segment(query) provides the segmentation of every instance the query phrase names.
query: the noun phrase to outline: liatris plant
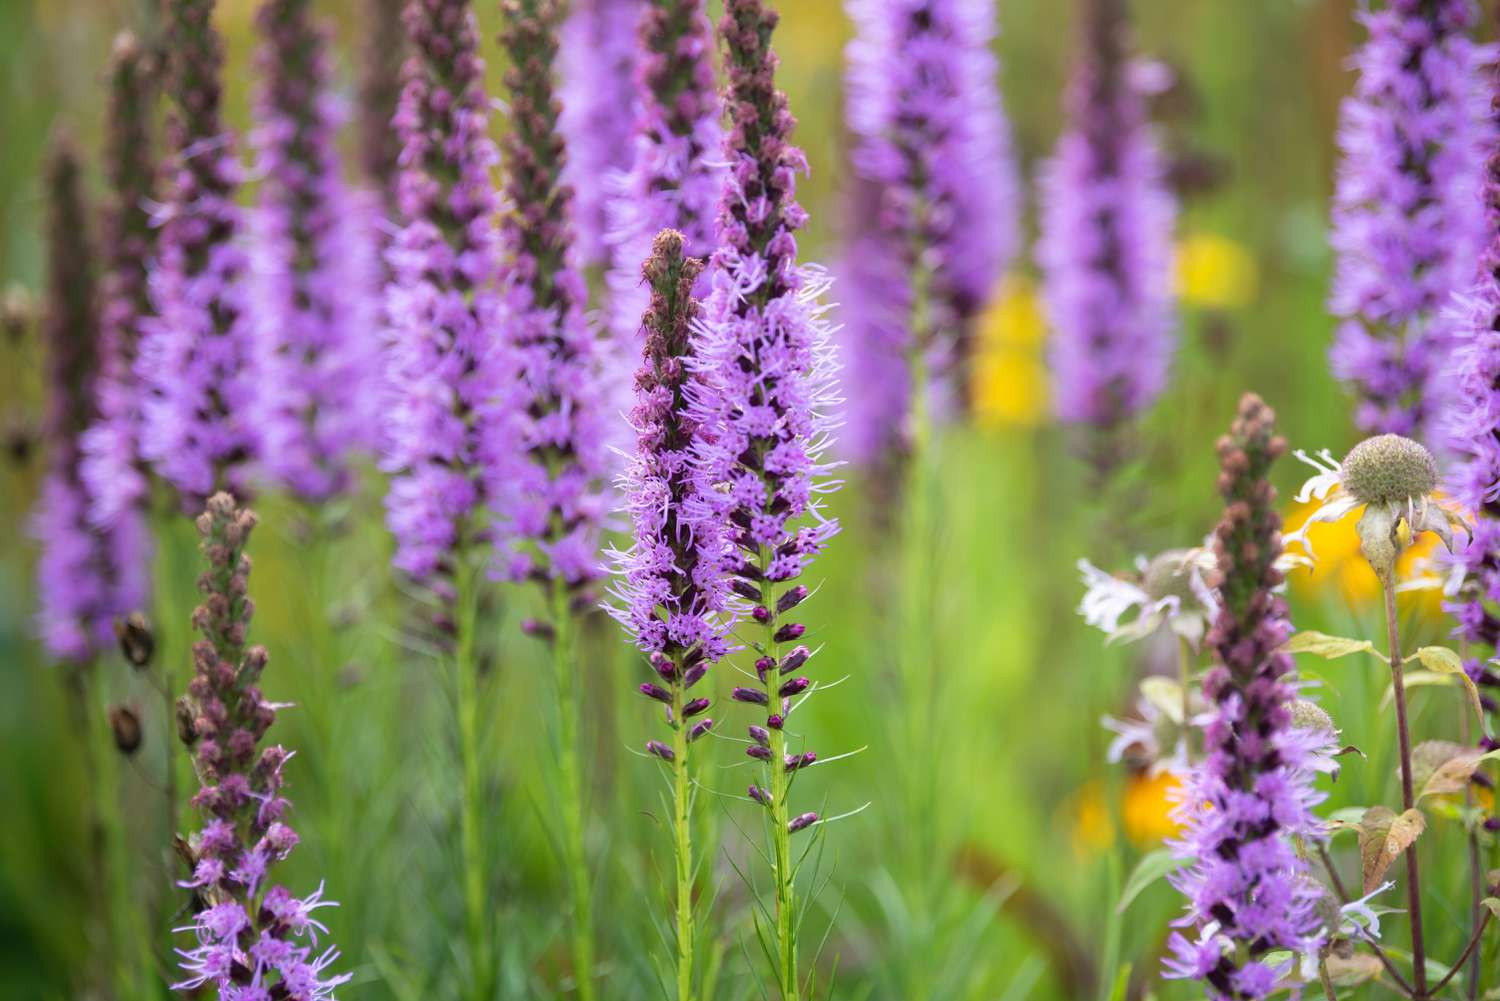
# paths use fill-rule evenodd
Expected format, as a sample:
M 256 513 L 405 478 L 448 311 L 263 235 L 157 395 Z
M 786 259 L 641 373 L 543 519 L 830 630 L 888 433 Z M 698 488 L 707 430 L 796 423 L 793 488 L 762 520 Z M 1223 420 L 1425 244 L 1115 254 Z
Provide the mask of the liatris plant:
M 552 643 L 558 699 L 563 843 L 572 898 L 574 976 L 581 1001 L 590 1001 L 595 993 L 590 879 L 585 843 L 584 789 L 578 744 L 579 676 L 575 638 L 578 613 L 589 604 L 582 593 L 597 574 L 603 498 L 599 489 L 606 470 L 603 402 L 592 334 L 584 320 L 585 287 L 575 266 L 569 189 L 560 179 L 566 157 L 553 81 L 561 5 L 555 0 L 505 0 L 501 41 L 512 63 L 505 76 L 513 125 L 504 142 L 509 210 L 501 229 L 511 311 L 507 342 L 516 370 L 508 412 L 512 422 L 500 489 L 500 510 L 505 519 L 504 570 L 514 580 L 533 579 L 543 585 L 548 621 L 537 628 Z
M 647 698 L 663 703 L 671 744 L 650 739 L 645 750 L 670 766 L 676 881 L 677 996 L 682 1001 L 693 998 L 695 922 L 692 897 L 696 872 L 691 826 L 695 780 L 689 757 L 692 745 L 712 729 L 709 697 L 691 693 L 726 650 L 729 624 L 728 551 L 721 499 L 697 458 L 711 438 L 712 430 L 699 422 L 708 388 L 697 368 L 692 326 L 700 311 L 692 292 L 704 264 L 684 254 L 686 240 L 679 232 L 663 230 L 641 272 L 651 291 L 651 303 L 640 324 L 645 331 L 644 362 L 635 379 L 637 403 L 630 417 L 638 438 L 634 458 L 622 481 L 636 531 L 630 551 L 613 555 L 620 580 L 613 590 L 621 605 L 609 609 L 649 657 L 653 680 L 639 687 Z
M 115 39 L 111 65 L 106 170 L 110 184 L 110 199 L 105 220 L 104 265 L 100 290 L 100 369 L 96 390 L 97 418 L 81 439 L 80 473 L 90 496 L 90 520 L 115 539 L 133 546 L 135 553 L 122 560 L 121 570 L 135 581 L 123 603 L 138 608 L 146 596 L 150 541 L 145 522 L 150 498 L 149 467 L 140 451 L 142 389 L 134 368 L 141 327 L 151 311 L 148 266 L 156 239 L 148 209 L 156 184 L 156 163 L 151 121 L 156 88 L 152 75 L 153 59 L 128 32 Z
M 504 384 L 496 213 L 499 201 L 490 175 L 499 155 L 488 135 L 488 107 L 474 15 L 468 0 L 417 0 L 407 7 L 406 23 L 412 50 L 396 121 L 403 143 L 398 193 L 404 223 L 388 250 L 387 316 L 391 326 L 387 375 L 390 392 L 385 468 L 394 474 L 386 501 L 388 525 L 396 538 L 395 566 L 438 598 L 441 623 L 454 633 L 457 721 L 462 779 L 459 816 L 464 910 L 471 997 L 490 996 L 491 950 L 486 883 L 487 862 L 481 844 L 483 782 L 479 762 L 479 666 L 475 651 L 481 552 L 488 556 L 487 506 L 492 500 L 498 449 L 503 450 L 503 426 L 498 400 Z
M 1480 69 L 1491 53 L 1468 37 L 1476 17 L 1471 0 L 1390 0 L 1380 9 L 1359 14 L 1370 35 L 1354 62 L 1359 74 L 1354 92 L 1344 101 L 1338 140 L 1343 156 L 1334 197 L 1332 243 L 1338 258 L 1329 308 L 1341 321 L 1330 359 L 1336 376 L 1348 382 L 1360 401 L 1355 417 L 1362 430 L 1424 437 L 1448 396 L 1442 376 L 1451 337 L 1444 315 L 1452 295 L 1469 287 L 1486 238 L 1484 214 L 1479 210 L 1485 156 L 1492 134 L 1486 118 Z
M 650 292 L 641 283 L 640 269 L 659 230 L 672 229 L 682 233 L 687 255 L 706 258 L 714 249 L 714 216 L 722 185 L 720 105 L 715 91 L 711 35 L 702 0 L 670 0 L 646 6 L 638 30 L 640 52 L 634 85 L 636 117 L 631 143 L 633 159 L 610 202 L 612 269 L 609 274 L 610 304 L 615 341 L 626 358 L 639 353 L 640 318 Z
M 1204 730 L 1204 758 L 1193 770 L 1176 816 L 1187 828 L 1176 850 L 1188 864 L 1172 880 L 1188 899 L 1188 912 L 1182 923 L 1198 930 L 1195 941 L 1174 932 L 1167 967 L 1170 976 L 1200 979 L 1212 998 L 1236 1000 L 1269 997 L 1293 962 L 1276 964 L 1267 957 L 1278 950 L 1317 955 L 1325 930 L 1318 911 L 1322 888 L 1309 880 L 1292 838 L 1321 839 L 1323 832 L 1311 809 L 1323 798 L 1313 787 L 1310 759 L 1320 735 L 1293 725 L 1293 707 L 1297 689 L 1291 657 L 1281 649 L 1291 632 L 1284 600 L 1276 593 L 1283 579 L 1275 564 L 1281 553 L 1280 521 L 1268 475 L 1272 463 L 1285 452 L 1285 441 L 1274 434 L 1274 414 L 1257 396 L 1246 395 L 1228 435 L 1217 444 L 1221 465 L 1218 487 L 1227 507 L 1213 537 L 1221 607 L 1206 639 L 1215 663 L 1203 682 L 1212 715 Z
M 575 0 L 561 30 L 559 57 L 561 111 L 559 122 L 569 153 L 563 176 L 574 192 L 577 254 L 583 266 L 606 264 L 609 255 L 607 239 L 612 176 L 629 168 L 632 156 L 631 134 L 634 103 L 621 97 L 632 94 L 638 59 L 637 34 L 642 15 L 656 6 L 644 0 Z
M 1070 124 L 1040 176 L 1041 232 L 1036 254 L 1044 275 L 1044 302 L 1053 333 L 1051 355 L 1056 413 L 1061 420 L 1109 431 L 1148 407 L 1164 388 L 1173 349 L 1171 246 L 1175 207 L 1166 187 L 1163 160 L 1127 63 L 1125 0 L 1089 0 L 1085 25 L 1085 49 L 1067 92 Z
M 141 450 L 158 474 L 177 490 L 185 505 L 195 505 L 219 488 L 242 482 L 246 466 L 257 456 L 258 440 L 251 417 L 258 392 L 253 365 L 253 332 L 246 300 L 247 259 L 240 243 L 244 223 L 235 199 L 241 173 L 231 136 L 220 117 L 222 44 L 211 23 L 214 0 L 171 0 L 168 5 L 169 93 L 173 108 L 168 130 L 174 152 L 169 200 L 162 213 L 157 260 L 151 283 L 154 315 L 145 320 L 135 371 L 143 386 Z
M 991 47 L 996 27 L 992 0 L 847 0 L 846 6 L 857 32 L 847 51 L 848 122 L 856 138 L 854 165 L 875 203 L 845 252 L 849 290 L 841 336 L 848 349 L 851 382 L 863 388 L 851 397 L 846 447 L 859 460 L 878 460 L 903 453 L 923 432 L 934 403 L 942 410 L 944 394 L 966 406 L 975 318 L 1016 249 L 1020 222 L 1020 195 Z M 929 400 L 928 376 L 935 379 L 937 401 Z
M 331 944 L 319 951 L 318 934 L 327 932 L 313 912 L 333 903 L 322 898 L 322 887 L 302 898 L 271 879 L 272 866 L 288 857 L 299 837 L 285 821 L 291 804 L 281 795 L 284 765 L 292 755 L 281 746 L 258 747 L 276 716 L 276 706 L 265 699 L 259 683 L 268 658 L 263 647 L 246 645 L 247 629 L 255 607 L 247 589 L 251 564 L 244 550 L 257 519 L 225 492 L 213 495 L 197 521 L 207 568 L 198 583 L 205 600 L 193 613 L 194 628 L 201 634 L 192 651 L 194 674 L 179 712 L 201 786 L 192 801 L 204 820 L 202 828 L 187 842 L 193 874 L 180 884 L 194 891 L 195 919 L 181 931 L 195 934 L 194 944 L 180 951 L 184 978 L 172 989 L 194 992 L 208 986 L 223 1001 L 253 998 L 324 999 L 351 976 L 327 974 L 339 953 Z
M 403 145 L 402 133 L 393 126 L 402 91 L 402 68 L 408 49 L 402 18 L 404 0 L 367 0 L 364 6 L 364 42 L 360 63 L 362 68 L 359 91 L 360 159 L 366 180 L 380 195 L 381 204 L 392 219 L 398 214 L 397 182 L 400 175 L 400 157 Z
M 795 122 L 773 80 L 777 59 L 769 44 L 778 16 L 760 0 L 727 0 L 720 26 L 728 77 L 726 101 L 731 128 L 725 147 L 729 167 L 718 223 L 719 247 L 712 261 L 712 291 L 702 329 L 702 366 L 715 387 L 705 398 L 704 422 L 716 430 L 701 450 L 704 473 L 724 488 L 730 534 L 736 553 L 731 587 L 752 603 L 758 685 L 733 689 L 735 700 L 764 710 L 764 719 L 750 727 L 750 756 L 765 763 L 765 774 L 748 794 L 765 809 L 769 824 L 775 928 L 764 938 L 781 998 L 792 1001 L 800 996 L 797 937 L 800 925 L 790 836 L 818 822 L 816 813 L 791 814 L 790 791 L 797 773 L 818 759 L 791 730 L 789 718 L 813 688 L 803 672 L 814 652 L 800 642 L 806 630 L 791 614 L 810 592 L 796 580 L 839 528 L 822 510 L 822 497 L 833 489 L 823 457 L 837 400 L 829 326 L 817 301 L 827 282 L 821 270 L 798 263 L 795 234 L 808 218 L 795 199 L 795 174 L 806 169 L 805 156 L 789 139 Z
M 300 498 L 316 503 L 348 489 L 352 454 L 374 446 L 377 405 L 375 394 L 380 356 L 375 291 L 378 270 L 362 218 L 342 178 L 335 144 L 338 113 L 329 84 L 327 29 L 315 20 L 308 0 L 265 0 L 257 15 L 262 44 L 257 63 L 261 78 L 257 100 L 259 119 L 253 135 L 265 174 L 255 218 L 255 316 L 261 377 L 255 404 L 266 472 Z
M 112 645 L 112 620 L 139 605 L 144 591 L 144 543 L 133 522 L 121 522 L 118 531 L 102 532 L 89 522 L 90 497 L 82 480 L 80 439 L 95 416 L 95 390 L 99 367 L 99 306 L 95 283 L 95 264 L 81 187 L 80 164 L 70 139 L 61 135 L 54 140 L 46 177 L 49 206 L 49 286 L 44 311 L 49 397 L 43 428 L 48 467 L 32 530 L 41 545 L 37 582 L 40 607 L 38 624 L 45 647 L 55 658 L 81 664 Z

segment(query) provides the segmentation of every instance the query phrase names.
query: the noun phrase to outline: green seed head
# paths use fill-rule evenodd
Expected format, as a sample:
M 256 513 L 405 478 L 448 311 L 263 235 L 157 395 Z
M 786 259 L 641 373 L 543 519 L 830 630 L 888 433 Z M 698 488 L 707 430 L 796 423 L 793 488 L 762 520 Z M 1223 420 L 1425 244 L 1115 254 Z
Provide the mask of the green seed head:
M 1172 596 L 1178 597 L 1186 603 L 1196 601 L 1191 585 L 1191 561 L 1192 551 L 1185 549 L 1171 549 L 1163 552 L 1152 559 L 1144 571 L 1141 586 L 1153 601 Z
M 1330 733 L 1336 733 L 1337 729 L 1331 716 L 1317 704 L 1305 699 L 1296 699 L 1291 706 L 1292 725 L 1297 728 L 1320 731 Z
M 1385 434 L 1364 440 L 1351 449 L 1341 465 L 1342 484 L 1353 498 L 1363 504 L 1390 504 L 1401 503 L 1432 493 L 1439 480 L 1437 464 L 1432 454 L 1417 441 L 1394 434 Z

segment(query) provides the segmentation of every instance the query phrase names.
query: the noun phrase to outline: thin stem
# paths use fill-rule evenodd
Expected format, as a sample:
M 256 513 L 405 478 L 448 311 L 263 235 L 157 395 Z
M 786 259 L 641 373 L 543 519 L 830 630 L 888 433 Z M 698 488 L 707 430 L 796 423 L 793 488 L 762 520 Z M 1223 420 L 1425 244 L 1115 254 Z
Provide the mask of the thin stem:
M 1325 844 L 1316 840 L 1315 844 L 1321 860 L 1341 904 L 1348 904 L 1352 899 L 1342 881 Z M 1367 939 L 1366 942 L 1403 993 L 1410 997 L 1413 993 L 1412 987 L 1385 953 L 1373 939 Z
M 778 985 L 782 1001 L 797 1001 L 799 992 L 795 914 L 795 890 L 791 862 L 788 794 L 790 785 L 786 762 L 787 741 L 784 726 L 769 729 L 771 758 L 768 764 L 771 803 L 770 812 L 776 929 Z M 775 637 L 777 629 L 776 599 L 771 582 L 762 575 L 760 602 L 771 612 L 766 623 L 763 655 L 774 664 L 780 662 L 779 645 Z M 770 706 L 780 710 L 779 674 L 774 666 L 764 673 L 763 686 Z M 762 571 L 770 565 L 771 553 L 762 547 L 759 560 Z
M 1327 1001 L 1337 1001 L 1337 996 L 1327 967 L 1326 956 L 1320 956 L 1318 966 L 1320 981 Z
M 584 796 L 578 734 L 580 713 L 574 623 L 566 582 L 559 578 L 552 583 L 551 600 L 552 623 L 555 630 L 553 641 L 554 667 L 558 697 L 560 758 L 562 785 L 565 860 L 569 878 L 573 913 L 573 959 L 578 1001 L 591 1001 L 595 997 L 593 980 L 594 960 L 591 911 L 591 889 L 585 844 Z
M 1467 832 L 1467 842 L 1471 889 L 1471 928 L 1477 928 L 1484 917 L 1483 901 L 1485 887 L 1484 874 L 1478 836 L 1478 825 L 1470 820 Z M 1468 1001 L 1476 1001 L 1478 996 L 1482 959 L 1480 952 L 1475 951 L 1472 959 L 1467 991 Z M 1460 742 L 1468 746 L 1472 739 L 1471 727 L 1468 707 L 1460 702 L 1459 708 L 1460 730 Z M 1473 787 L 1471 783 L 1465 783 L 1464 802 L 1467 810 L 1472 810 L 1474 803 Z M 1468 642 L 1466 638 L 1461 642 L 1460 657 L 1466 662 L 1469 655 Z
M 678 957 L 677 964 L 678 1001 L 692 1001 L 692 989 L 694 954 L 694 924 L 692 912 L 693 864 L 690 814 L 692 780 L 688 765 L 688 736 L 690 727 L 682 712 L 685 699 L 685 688 L 681 681 L 684 673 L 680 654 L 676 664 L 677 683 L 673 687 L 673 748 L 674 824 L 677 887 L 676 910 Z
M 1179 683 L 1181 690 L 1181 719 L 1180 732 L 1186 761 L 1191 761 L 1191 700 L 1192 678 L 1194 664 L 1191 646 L 1186 638 L 1179 636 Z
M 457 579 L 456 706 L 460 745 L 462 795 L 460 810 L 460 831 L 465 923 L 473 975 L 473 997 L 478 1001 L 488 997 L 490 983 L 490 939 L 485 901 L 486 878 L 480 822 L 483 806 L 483 792 L 479 748 L 479 682 L 476 649 L 478 582 L 472 570 L 466 567 L 460 569 Z
M 1404 686 L 1404 678 L 1398 628 L 1394 582 L 1388 572 L 1382 576 L 1390 660 L 1397 721 L 1403 806 L 1404 810 L 1412 810 L 1415 804 L 1411 743 Z M 1414 995 L 1418 1000 L 1427 997 L 1424 938 L 1422 922 L 1418 854 L 1415 845 L 1405 852 L 1413 961 Z
M 1480 923 L 1474 930 L 1463 952 L 1450 968 L 1447 973 L 1432 989 L 1431 994 L 1435 995 L 1455 976 L 1472 954 L 1474 954 L 1489 923 L 1492 913 L 1486 909 Z

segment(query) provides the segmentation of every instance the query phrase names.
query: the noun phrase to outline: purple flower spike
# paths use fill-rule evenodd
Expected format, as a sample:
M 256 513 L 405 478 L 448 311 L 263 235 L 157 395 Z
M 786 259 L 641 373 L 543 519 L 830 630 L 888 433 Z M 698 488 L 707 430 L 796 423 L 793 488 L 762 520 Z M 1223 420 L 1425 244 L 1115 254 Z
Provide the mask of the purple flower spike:
M 1342 320 L 1330 357 L 1334 373 L 1349 384 L 1359 398 L 1356 421 L 1364 431 L 1422 438 L 1451 395 L 1442 377 L 1451 344 L 1450 322 L 1443 315 L 1454 293 L 1468 289 L 1488 234 L 1480 205 L 1485 161 L 1494 133 L 1486 114 L 1486 91 L 1480 70 L 1493 53 L 1468 37 L 1477 16 L 1471 0 L 1391 0 L 1379 10 L 1363 10 L 1358 16 L 1368 30 L 1368 40 L 1354 60 L 1359 74 L 1354 91 L 1343 103 L 1338 141 L 1343 155 L 1333 203 L 1331 242 L 1338 258 L 1329 309 Z
M 857 461 L 889 461 L 907 450 L 912 375 L 907 360 L 913 350 L 922 351 L 935 405 L 940 412 L 966 407 L 974 321 L 1019 245 L 1020 185 L 998 87 L 998 65 L 992 51 L 996 20 L 993 0 L 845 0 L 856 33 L 847 50 L 847 119 L 855 140 L 855 223 L 839 270 L 851 290 L 843 296 L 841 343 L 846 347 L 851 384 L 862 388 L 851 395 L 845 447 Z M 919 283 L 929 312 L 923 330 L 912 329 Z
M 630 142 L 631 158 L 628 171 L 615 179 L 616 190 L 609 203 L 611 269 L 608 275 L 612 335 L 618 349 L 632 357 L 639 352 L 639 321 L 650 293 L 640 279 L 641 262 L 649 256 L 657 233 L 668 228 L 681 233 L 686 256 L 705 259 L 715 250 L 713 220 L 723 181 L 721 110 L 715 86 L 711 35 L 702 0 L 658 0 L 643 6 L 634 39 L 640 53 L 632 90 L 635 118 Z M 693 294 L 707 295 L 707 280 L 700 280 Z
M 380 274 L 366 219 L 342 180 L 335 140 L 341 111 L 329 85 L 328 30 L 311 16 L 310 0 L 265 0 L 256 17 L 262 40 L 257 65 L 262 77 L 257 97 L 258 123 L 253 136 L 265 175 L 255 219 L 255 317 L 262 378 L 255 419 L 262 433 L 263 465 L 274 480 L 305 500 L 322 501 L 350 487 L 350 455 L 376 447 L 379 361 L 375 288 Z
M 168 202 L 161 211 L 157 263 L 150 280 L 154 315 L 144 319 L 135 372 L 143 387 L 140 452 L 181 496 L 185 507 L 192 510 L 218 488 L 242 484 L 246 468 L 259 454 L 259 442 L 253 418 L 262 387 L 254 369 L 254 330 L 246 293 L 248 262 L 241 241 L 245 226 L 235 198 L 242 174 L 232 139 L 220 116 L 222 44 L 211 23 L 214 0 L 172 0 L 166 5 L 172 114 L 168 132 L 175 151 Z
M 1490 596 L 1500 594 L 1500 439 L 1496 433 L 1500 426 L 1500 151 L 1489 159 L 1485 191 L 1485 219 L 1490 241 L 1480 262 L 1479 278 L 1463 297 L 1453 326 L 1454 376 L 1457 386 L 1443 431 L 1459 460 L 1449 485 L 1457 503 L 1475 516 L 1469 543 L 1455 558 L 1463 576 L 1444 607 L 1459 623 L 1458 633 L 1476 648 L 1487 648 L 1492 658 L 1500 644 L 1500 619 L 1494 612 Z M 1468 662 L 1469 677 L 1484 690 L 1500 687 L 1500 672 L 1494 660 Z M 1494 91 L 1492 120 L 1500 123 L 1500 75 L 1492 76 Z M 1494 698 L 1484 692 L 1480 700 L 1493 716 Z M 1496 741 L 1485 737 L 1483 750 L 1493 750 Z
M 325 971 L 339 956 L 335 947 L 318 948 L 318 934 L 328 931 L 313 912 L 336 904 L 323 898 L 323 887 L 300 899 L 272 880 L 272 869 L 298 844 L 298 835 L 285 823 L 291 804 L 281 795 L 284 765 L 291 755 L 279 745 L 256 750 L 276 716 L 276 708 L 262 697 L 258 681 L 268 661 L 263 647 L 245 645 L 254 603 L 246 596 L 250 562 L 244 550 L 256 522 L 253 512 L 238 508 L 229 494 L 214 495 L 197 521 L 207 565 L 201 584 L 207 599 L 194 611 L 193 623 L 202 638 L 193 645 L 194 676 L 178 708 L 189 722 L 184 737 L 192 747 L 201 787 L 191 800 L 205 823 L 190 841 L 192 877 L 182 883 L 213 903 L 178 931 L 194 933 L 193 946 L 179 950 L 183 979 L 172 989 L 192 992 L 210 986 L 220 999 L 276 998 L 332 999 L 336 988 L 351 979 L 349 974 L 330 976 Z
M 44 423 L 47 469 L 39 504 L 32 518 L 31 531 L 42 547 L 37 569 L 40 635 L 51 656 L 80 663 L 112 646 L 112 620 L 127 615 L 145 597 L 146 537 L 138 516 L 123 517 L 104 530 L 90 523 L 90 496 L 81 477 L 81 438 L 96 416 L 95 395 L 99 372 L 99 307 L 78 156 L 67 136 L 56 137 L 45 174 L 49 204 L 48 283 L 44 334 L 47 351 L 48 404 Z
M 1274 565 L 1282 550 L 1275 494 L 1266 477 L 1271 464 L 1285 451 L 1285 441 L 1274 434 L 1274 414 L 1257 396 L 1246 395 L 1228 436 L 1220 440 L 1220 489 L 1228 506 L 1215 532 L 1215 551 L 1220 568 L 1222 609 L 1206 640 L 1216 661 L 1203 684 L 1213 715 L 1204 732 L 1204 758 L 1193 770 L 1175 816 L 1184 826 L 1184 836 L 1171 847 L 1187 863 L 1171 880 L 1188 899 L 1187 913 L 1177 924 L 1197 930 L 1191 937 L 1173 932 L 1167 976 L 1199 979 L 1215 1001 L 1238 1001 L 1269 996 L 1292 959 L 1272 967 L 1265 959 L 1276 950 L 1316 956 L 1326 934 L 1317 909 L 1323 890 L 1308 874 L 1292 839 L 1322 839 L 1325 830 L 1311 810 L 1324 798 L 1313 786 L 1313 755 L 1326 749 L 1328 731 L 1294 726 L 1292 709 L 1298 690 L 1291 657 L 1280 650 L 1292 631 L 1279 591 L 1283 578 Z
M 404 139 L 398 201 L 405 221 L 387 253 L 391 277 L 385 303 L 392 329 L 388 357 L 388 450 L 383 465 L 393 476 L 386 502 L 388 525 L 396 538 L 395 566 L 418 580 L 430 582 L 441 573 L 451 574 L 460 551 L 475 536 L 504 440 L 498 401 L 506 377 L 500 362 L 501 301 L 497 291 L 499 260 L 495 217 L 498 201 L 491 175 L 499 154 L 488 136 L 488 108 L 474 17 L 467 0 L 418 0 L 407 8 L 406 23 L 413 50 L 395 124 Z
M 501 572 L 511 578 L 558 581 L 575 590 L 595 579 L 599 564 L 599 536 L 605 504 L 600 487 L 606 472 L 605 409 L 594 338 L 582 315 L 587 293 L 575 261 L 569 190 L 559 179 L 565 157 L 553 81 L 560 3 L 507 0 L 501 41 L 511 65 L 505 77 L 513 126 L 504 140 L 508 206 L 501 232 L 510 318 L 506 330 L 513 369 L 505 408 L 508 418 L 505 436 L 495 444 L 502 461 L 494 485 L 503 524 Z
M 1063 421 L 1110 429 L 1146 409 L 1163 390 L 1174 346 L 1171 247 L 1175 208 L 1167 189 L 1163 158 L 1148 122 L 1144 98 L 1131 78 L 1126 53 L 1127 31 L 1122 0 L 1091 0 L 1085 24 L 1085 49 L 1066 94 L 1069 125 L 1040 175 L 1040 235 L 1036 255 L 1044 276 L 1044 302 L 1052 332 L 1051 361 L 1057 417 Z
M 112 57 L 107 156 L 110 198 L 105 221 L 103 265 L 100 286 L 100 366 L 95 390 L 96 418 L 80 440 L 79 474 L 89 495 L 88 521 L 110 538 L 117 553 L 116 605 L 127 611 L 144 607 L 149 590 L 150 533 L 147 524 L 150 496 L 150 469 L 140 450 L 143 390 L 135 371 L 138 341 L 144 320 L 151 312 L 148 269 L 156 239 L 148 206 L 154 199 L 157 167 L 151 125 L 156 89 L 153 83 L 153 59 L 128 32 L 116 37 Z
M 558 123 L 569 152 L 562 179 L 574 190 L 578 255 L 586 267 L 605 263 L 608 256 L 607 238 L 611 179 L 631 165 L 633 105 L 622 103 L 621 96 L 631 94 L 636 73 L 638 26 L 647 4 L 642 0 L 574 0 L 559 34 L 559 92 L 562 108 Z M 637 272 L 644 255 L 635 262 Z M 632 324 L 640 319 L 638 309 Z

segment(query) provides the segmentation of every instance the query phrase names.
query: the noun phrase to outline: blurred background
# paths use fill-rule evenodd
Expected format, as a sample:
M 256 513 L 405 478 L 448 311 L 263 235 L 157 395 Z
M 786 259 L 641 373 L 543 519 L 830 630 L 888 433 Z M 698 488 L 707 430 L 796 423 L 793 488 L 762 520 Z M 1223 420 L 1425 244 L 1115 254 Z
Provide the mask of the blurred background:
M 1352 83 L 1345 59 L 1362 37 L 1351 0 L 1152 0 L 1134 4 L 1139 52 L 1164 61 L 1179 79 L 1154 110 L 1178 165 L 1180 341 L 1171 387 L 1138 428 L 1139 455 L 1107 485 L 1096 483 L 1069 433 L 1050 423 L 1035 269 L 1026 255 L 998 287 L 983 322 L 973 425 L 947 429 L 938 443 L 937 590 L 928 664 L 940 753 L 905 746 L 907 706 L 891 682 L 884 611 L 898 581 L 891 522 L 856 471 L 830 505 L 847 527 L 814 569 L 823 587 L 806 608 L 824 676 L 849 678 L 809 705 L 804 726 L 821 755 L 862 752 L 808 776 L 798 793 L 833 814 L 871 804 L 820 839 L 805 952 L 833 997 L 853 999 L 1194 997 L 1193 988 L 1159 982 L 1159 952 L 1181 901 L 1161 882 L 1118 910 L 1126 876 L 1171 833 L 1165 780 L 1108 763 L 1102 716 L 1127 714 L 1143 673 L 1176 671 L 1173 643 L 1110 647 L 1078 617 L 1078 558 L 1125 570 L 1137 554 L 1199 543 L 1217 519 L 1214 443 L 1247 388 L 1266 396 L 1293 446 L 1342 452 L 1352 441 L 1348 402 L 1325 366 L 1332 325 L 1322 305 L 1331 264 L 1325 234 L 1337 105 Z M 355 979 L 339 996 L 383 1000 L 451 997 L 459 905 L 453 868 L 451 714 L 444 675 L 397 645 L 378 489 L 341 510 L 308 511 L 274 498 L 262 505 L 251 588 L 259 606 L 252 637 L 270 648 L 269 697 L 290 702 L 272 736 L 298 751 L 287 774 L 302 844 L 286 878 L 305 890 L 323 879 L 341 908 L 323 913 Z M 77 998 L 96 954 L 85 929 L 100 888 L 89 882 L 85 740 L 64 696 L 64 675 L 47 663 L 32 635 L 34 546 L 26 530 L 43 466 L 12 431 L 39 400 L 39 351 L 27 341 L 5 344 L 0 389 L 10 458 L 0 478 L 0 998 Z M 531 596 L 503 598 L 495 675 L 485 694 L 497 883 L 492 889 L 508 997 L 548 997 L 567 977 L 562 875 L 553 852 L 547 738 L 550 688 L 542 650 L 514 628 Z M 641 667 L 616 629 L 602 621 L 586 642 L 596 908 L 606 998 L 666 997 L 652 965 L 666 917 L 662 878 L 670 863 L 654 769 L 633 753 L 655 724 L 631 689 Z M 129 0 L 0 0 L 0 282 L 37 290 L 42 279 L 40 168 L 50 128 L 65 121 L 87 149 L 98 150 L 110 38 L 139 15 Z M 848 175 L 840 96 L 847 21 L 837 0 L 788 0 L 777 37 L 781 74 L 813 172 L 800 191 L 812 217 L 805 258 L 833 259 Z M 1026 178 L 1056 140 L 1076 18 L 1068 0 L 999 0 L 1002 85 Z M 141 708 L 143 747 L 121 765 L 142 913 L 156 913 L 172 867 L 159 793 L 164 779 L 163 693 L 118 661 L 99 668 L 112 698 Z M 1374 663 L 1303 663 L 1361 760 L 1350 758 L 1332 792 L 1332 808 L 1392 800 L 1394 759 Z M 758 953 L 747 916 L 745 805 L 728 797 L 705 804 L 722 846 L 712 864 L 716 998 L 760 998 Z M 1347 525 L 1327 529 L 1320 569 L 1293 582 L 1297 627 L 1378 636 L 1378 592 Z M 1466 940 L 1467 896 L 1459 827 L 1435 820 L 1424 840 L 1434 953 L 1454 955 Z M 183 678 L 194 559 L 185 521 L 164 541 L 159 579 L 176 618 L 159 625 L 160 657 Z M 234 125 L 247 125 L 254 0 L 220 0 L 218 17 L 228 45 L 227 106 Z M 339 77 L 352 102 L 360 22 L 359 0 L 322 0 L 339 25 Z M 1447 635 L 1435 598 L 1403 596 L 1409 644 Z M 1415 695 L 1416 728 L 1449 726 L 1457 694 L 1434 688 Z M 737 797 L 748 779 L 733 753 L 704 781 Z M 478 2 L 492 78 L 498 80 L 497 2 Z M 1288 499 L 1305 471 L 1287 459 L 1276 474 Z M 922 855 L 900 849 L 924 830 L 941 850 Z M 927 807 L 915 812 L 903 788 L 928 786 Z M 1338 860 L 1357 867 L 1352 840 L 1336 843 Z

